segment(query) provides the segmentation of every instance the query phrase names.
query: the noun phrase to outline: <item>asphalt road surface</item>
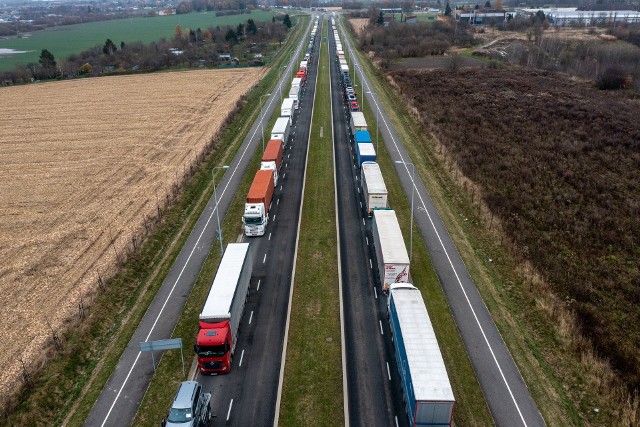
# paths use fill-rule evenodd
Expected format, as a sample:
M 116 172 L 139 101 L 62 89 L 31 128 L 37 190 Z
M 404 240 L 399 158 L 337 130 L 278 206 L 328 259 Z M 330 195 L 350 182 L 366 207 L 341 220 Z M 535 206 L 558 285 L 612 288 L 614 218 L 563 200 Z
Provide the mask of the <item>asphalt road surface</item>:
M 527 426 L 541 426 L 546 425 L 525 383 L 471 278 L 424 185 L 419 176 L 412 180 L 412 161 L 404 147 L 383 106 L 377 102 L 377 98 L 369 93 L 373 91 L 367 78 L 363 74 L 349 42 L 341 28 L 341 38 L 355 64 L 358 84 L 363 85 L 367 100 L 374 110 L 378 109 L 379 119 L 379 132 L 393 161 L 404 162 L 394 164 L 406 195 L 409 199 L 415 190 L 414 218 L 427 248 L 459 330 L 488 405 L 497 425 L 506 427 Z
M 298 112 L 295 117 L 290 141 L 286 149 L 278 183 L 273 199 L 269 224 L 263 237 L 244 238 L 244 242 L 250 242 L 254 256 L 254 266 L 249 295 L 240 325 L 237 344 L 231 370 L 228 375 L 214 376 L 198 375 L 197 380 L 203 384 L 204 389 L 212 393 L 213 426 L 270 426 L 274 424 L 285 329 L 290 291 L 305 168 L 315 89 L 321 29 L 320 23 L 315 41 L 314 55 L 307 76 Z
M 349 114 L 345 106 L 339 66 L 336 60 L 336 48 L 333 36 L 330 32 L 331 87 L 336 175 L 338 218 L 340 238 L 340 259 L 343 288 L 345 346 L 349 411 L 348 416 L 349 424 L 355 426 L 377 426 L 408 425 L 403 406 L 399 375 L 397 374 L 394 350 L 386 314 L 386 297 L 376 289 L 375 276 L 377 272 L 370 229 L 371 220 L 366 213 L 360 184 L 361 174 L 356 162 L 354 146 L 350 139 L 348 122 Z
M 139 342 L 170 338 L 194 283 L 213 243 L 217 240 L 216 207 L 223 218 L 247 169 L 252 157 L 261 141 L 261 117 L 267 122 L 274 109 L 280 107 L 280 84 L 285 91 L 291 79 L 291 66 L 298 67 L 297 59 L 299 55 L 295 55 L 272 94 L 265 100 L 262 113 L 255 121 L 243 143 L 220 182 L 216 183 L 218 201 L 212 196 L 180 252 L 162 285 L 122 355 L 115 369 L 85 422 L 85 426 L 126 426 L 131 425 L 154 372 L 150 354 L 139 352 Z M 284 186 L 290 186 L 296 179 L 288 172 L 304 166 L 292 162 L 288 157 L 284 161 L 290 165 L 282 171 Z M 296 133 L 287 155 L 294 156 L 306 149 L 306 141 Z M 273 218 L 268 230 L 275 235 L 279 225 L 286 222 L 281 218 Z M 300 52 L 307 44 L 311 21 L 296 51 Z M 264 319 L 275 306 L 262 307 L 264 325 L 271 328 Z M 285 194 L 279 190 L 278 194 L 282 203 L 294 194 L 288 190 Z M 280 283 L 274 278 L 267 286 L 270 293 Z M 272 246 L 270 262 L 277 257 L 278 247 Z M 271 357 L 279 362 L 278 353 L 264 356 Z M 219 399 L 218 391 L 214 390 L 213 399 Z M 236 236 L 229 236 L 226 241 L 235 241 Z M 305 95 L 307 105 L 313 96 Z M 238 412 L 248 409 L 236 406 Z M 255 297 L 250 295 L 250 302 L 254 304 Z M 259 267 L 253 271 L 265 271 Z M 260 292 L 265 293 L 266 289 L 261 288 Z M 252 425 L 267 425 L 261 423 Z

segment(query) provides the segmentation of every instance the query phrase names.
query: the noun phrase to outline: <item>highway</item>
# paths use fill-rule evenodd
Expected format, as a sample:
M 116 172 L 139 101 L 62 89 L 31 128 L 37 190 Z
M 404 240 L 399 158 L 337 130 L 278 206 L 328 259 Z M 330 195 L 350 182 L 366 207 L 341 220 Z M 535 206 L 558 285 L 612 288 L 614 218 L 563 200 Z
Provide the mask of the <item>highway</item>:
M 216 239 L 216 211 L 223 218 L 247 169 L 253 155 L 261 143 L 261 118 L 268 122 L 274 110 L 280 107 L 280 90 L 286 90 L 291 79 L 291 66 L 297 70 L 299 54 L 306 45 L 312 19 L 287 68 L 269 97 L 223 177 L 217 184 L 218 201 L 211 197 L 130 341 L 85 422 L 85 426 L 124 426 L 131 425 L 154 373 L 150 353 L 142 354 L 139 350 L 139 342 L 170 338 L 195 281 Z M 301 134 L 296 133 L 292 144 L 285 157 L 285 163 L 290 163 L 283 173 L 285 186 L 292 187 L 286 193 L 279 191 L 280 203 L 285 203 L 294 198 L 293 189 L 296 180 L 295 176 L 304 165 L 294 162 L 294 156 L 300 163 L 301 153 L 306 150 L 306 140 Z M 261 320 L 266 330 L 260 331 L 276 341 L 277 330 L 270 331 L 271 323 L 263 320 L 271 315 L 275 315 L 276 305 L 262 304 L 255 320 L 256 324 Z M 285 235 L 289 230 L 280 231 L 287 223 L 287 218 L 272 218 L 265 241 L 271 232 L 287 241 L 287 236 L 279 236 L 280 232 Z M 262 295 L 275 293 L 284 279 L 272 276 L 265 286 L 260 288 Z M 279 248 L 274 245 L 268 255 L 269 266 L 277 261 Z M 280 296 L 273 299 L 272 304 L 285 304 L 286 300 Z M 280 363 L 277 352 L 263 355 Z M 248 307 L 255 307 L 256 297 L 251 294 Z M 313 97 L 308 89 L 305 102 L 308 106 Z M 265 275 L 265 267 L 256 262 L 256 272 L 262 271 Z M 241 345 L 247 346 L 245 334 L 241 332 Z M 213 400 L 220 398 L 219 390 L 214 390 Z M 236 405 L 237 413 L 250 410 Z M 246 356 L 248 365 L 257 363 Z M 283 344 L 281 338 L 271 350 Z M 252 294 L 258 294 L 257 287 L 252 287 Z M 231 236 L 226 241 L 235 241 L 236 236 Z M 288 293 L 288 289 L 281 289 L 282 294 Z M 282 269 L 281 274 L 286 277 L 287 272 Z M 257 247 L 266 248 L 257 241 Z M 256 337 L 258 342 L 265 337 Z M 239 356 L 233 362 L 239 361 Z
M 370 229 L 371 220 L 367 217 L 360 188 L 360 170 L 355 165 L 355 152 L 348 133 L 349 114 L 345 108 L 339 66 L 336 60 L 336 46 L 331 31 L 328 38 L 331 76 L 331 89 L 336 175 L 337 199 L 340 251 L 340 261 L 343 287 L 342 292 L 344 307 L 344 321 L 347 388 L 348 392 L 349 424 L 355 426 L 375 426 L 408 425 L 408 420 L 405 415 L 399 377 L 396 368 L 395 356 L 386 314 L 386 297 L 376 289 L 376 266 Z
M 244 242 L 250 242 L 254 257 L 254 266 L 250 291 L 241 323 L 231 371 L 228 375 L 214 376 L 198 375 L 197 379 L 212 396 L 213 425 L 238 426 L 262 426 L 273 425 L 275 416 L 286 322 L 296 246 L 299 219 L 317 74 L 321 28 L 321 21 L 315 41 L 314 54 L 303 91 L 298 112 L 294 120 L 292 137 L 285 151 L 283 163 L 280 173 L 281 178 L 274 194 L 268 227 L 263 237 L 244 238 Z
M 369 105 L 378 110 L 380 134 L 393 162 L 399 162 L 395 166 L 404 191 L 409 199 L 415 190 L 415 220 L 427 248 L 483 392 L 493 417 L 498 426 L 512 427 L 517 426 L 544 426 L 545 423 L 520 373 L 437 211 L 421 179 L 417 176 L 413 182 L 411 160 L 389 118 L 385 109 L 370 92 L 374 92 L 357 59 L 343 28 L 340 26 L 340 35 L 354 63 L 359 83 L 363 85 Z

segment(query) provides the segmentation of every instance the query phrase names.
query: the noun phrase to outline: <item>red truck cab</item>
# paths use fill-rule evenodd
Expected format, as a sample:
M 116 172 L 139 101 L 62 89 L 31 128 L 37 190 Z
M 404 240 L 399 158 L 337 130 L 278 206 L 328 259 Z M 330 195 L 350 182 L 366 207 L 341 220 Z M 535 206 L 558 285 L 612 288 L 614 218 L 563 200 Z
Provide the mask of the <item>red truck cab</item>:
M 231 367 L 231 334 L 229 320 L 225 320 L 217 323 L 199 322 L 200 329 L 197 336 L 196 344 L 194 349 L 197 355 L 198 366 L 202 374 L 225 374 L 229 372 Z

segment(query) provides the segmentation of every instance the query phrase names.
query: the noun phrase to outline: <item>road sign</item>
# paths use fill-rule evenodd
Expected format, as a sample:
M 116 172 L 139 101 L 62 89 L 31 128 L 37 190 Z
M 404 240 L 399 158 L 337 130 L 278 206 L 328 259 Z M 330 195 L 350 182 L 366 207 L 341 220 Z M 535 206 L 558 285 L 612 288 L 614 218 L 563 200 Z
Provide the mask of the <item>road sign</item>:
M 139 342 L 141 352 L 151 352 L 154 371 L 154 373 L 156 369 L 155 362 L 153 351 L 161 351 L 180 348 L 181 352 L 182 365 L 183 377 L 185 373 L 184 368 L 184 361 L 182 347 L 182 341 L 180 337 L 175 339 L 168 339 L 151 341 Z

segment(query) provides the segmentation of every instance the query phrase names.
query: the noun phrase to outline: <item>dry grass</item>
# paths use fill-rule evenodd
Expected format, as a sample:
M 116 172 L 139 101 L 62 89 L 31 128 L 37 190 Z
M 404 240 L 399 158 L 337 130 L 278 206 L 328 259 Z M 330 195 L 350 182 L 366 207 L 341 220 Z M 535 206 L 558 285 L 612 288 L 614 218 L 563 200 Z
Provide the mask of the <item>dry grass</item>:
M 355 32 L 357 37 L 360 37 L 360 34 L 364 31 L 365 27 L 369 24 L 369 19 L 365 18 L 352 18 L 348 20 Z
M 89 303 L 97 285 L 97 277 L 111 275 L 164 201 L 209 143 L 237 102 L 262 76 L 262 69 L 214 70 L 115 77 L 33 85 L 3 89 L 0 98 L 0 271 L 1 337 L 5 345 L 0 358 L 0 396 L 5 397 L 17 383 L 21 372 L 20 357 L 28 366 L 40 361 L 39 355 L 50 340 L 51 332 L 46 322 L 57 332 L 78 313 L 78 303 Z

